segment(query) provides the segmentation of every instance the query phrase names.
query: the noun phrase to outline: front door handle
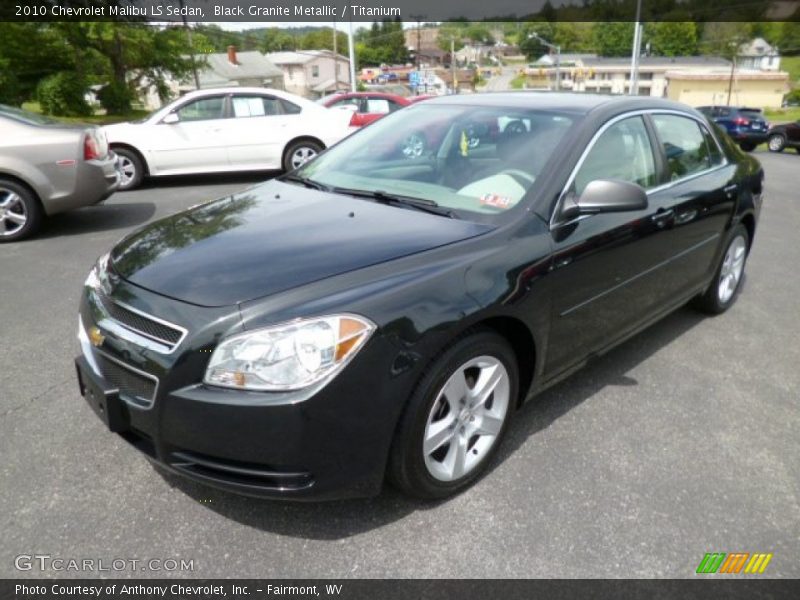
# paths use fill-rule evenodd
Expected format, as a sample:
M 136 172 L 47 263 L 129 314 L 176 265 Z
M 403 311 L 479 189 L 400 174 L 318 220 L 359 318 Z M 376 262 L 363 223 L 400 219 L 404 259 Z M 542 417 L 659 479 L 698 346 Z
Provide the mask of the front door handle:
M 674 209 L 659 209 L 655 214 L 651 216 L 651 221 L 657 224 L 661 225 L 665 221 L 671 219 L 674 215 Z
M 723 192 L 729 197 L 731 197 L 736 190 L 737 190 L 738 186 L 736 183 L 727 186 L 723 188 Z

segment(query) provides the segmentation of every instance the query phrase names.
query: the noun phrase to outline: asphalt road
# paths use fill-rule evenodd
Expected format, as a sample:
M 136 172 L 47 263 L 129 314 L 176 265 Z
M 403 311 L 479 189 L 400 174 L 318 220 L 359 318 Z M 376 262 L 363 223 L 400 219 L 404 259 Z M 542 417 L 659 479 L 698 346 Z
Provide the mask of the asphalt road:
M 22 553 L 81 559 L 193 559 L 196 577 L 692 577 L 705 552 L 773 552 L 767 576 L 800 577 L 800 311 L 800 276 L 800 200 L 797 189 L 800 156 L 791 151 L 781 155 L 759 154 L 767 171 L 766 199 L 742 295 L 727 315 L 709 319 L 683 308 L 547 393 L 519 413 L 492 471 L 470 490 L 447 502 L 429 504 L 411 501 L 390 490 L 375 499 L 324 504 L 289 504 L 236 497 L 161 474 L 122 440 L 107 432 L 78 395 L 74 371 L 76 309 L 82 282 L 93 261 L 125 233 L 143 222 L 256 183 L 262 176 L 176 179 L 113 197 L 106 204 L 54 218 L 40 237 L 27 242 L 0 246 L 2 365 L 0 374 L 0 576 L 79 576 L 76 572 L 16 572 L 13 558 Z M 117 575 L 164 576 L 167 572 L 123 572 Z

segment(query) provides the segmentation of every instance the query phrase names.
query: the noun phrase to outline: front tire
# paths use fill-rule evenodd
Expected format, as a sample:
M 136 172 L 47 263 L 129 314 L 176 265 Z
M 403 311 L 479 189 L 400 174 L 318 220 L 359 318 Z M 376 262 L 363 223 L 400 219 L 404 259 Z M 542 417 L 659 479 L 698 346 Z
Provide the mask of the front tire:
M 710 314 L 719 314 L 729 309 L 735 301 L 741 288 L 750 241 L 746 228 L 740 224 L 732 232 L 711 284 L 704 294 L 697 298 L 695 304 L 697 308 Z
M 768 147 L 769 151 L 778 153 L 783 151 L 786 146 L 786 140 L 784 136 L 779 134 L 774 134 L 769 137 L 768 142 Z
M 43 211 L 38 199 L 29 189 L 14 181 L 0 178 L 0 243 L 17 241 L 31 235 L 39 229 L 43 215 Z
M 481 331 L 460 339 L 441 355 L 427 371 L 411 398 L 401 419 L 391 448 L 388 475 L 391 482 L 408 494 L 423 499 L 443 498 L 455 494 L 471 484 L 484 472 L 506 431 L 516 405 L 519 381 L 516 356 L 506 340 L 495 332 Z
M 137 153 L 131 150 L 124 148 L 112 148 L 119 158 L 120 164 L 121 177 L 119 191 L 127 191 L 135 189 L 141 184 L 144 177 L 144 167 L 141 159 Z
M 318 155 L 324 148 L 320 143 L 310 140 L 299 140 L 289 145 L 284 153 L 283 168 L 285 172 L 291 171 L 301 166 Z

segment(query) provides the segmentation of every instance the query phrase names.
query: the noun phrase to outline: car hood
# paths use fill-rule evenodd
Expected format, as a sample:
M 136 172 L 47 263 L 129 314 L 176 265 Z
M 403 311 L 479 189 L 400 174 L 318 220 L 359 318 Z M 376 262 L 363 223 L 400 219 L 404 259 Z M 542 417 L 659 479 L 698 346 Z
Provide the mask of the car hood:
M 443 217 L 410 209 L 387 206 L 367 200 L 318 191 L 276 181 L 272 181 L 237 194 L 193 208 L 153 223 L 127 237 L 114 248 L 111 255 L 114 271 L 129 282 L 160 294 L 200 306 L 224 306 L 255 299 L 336 275 L 477 236 L 492 229 L 487 225 Z

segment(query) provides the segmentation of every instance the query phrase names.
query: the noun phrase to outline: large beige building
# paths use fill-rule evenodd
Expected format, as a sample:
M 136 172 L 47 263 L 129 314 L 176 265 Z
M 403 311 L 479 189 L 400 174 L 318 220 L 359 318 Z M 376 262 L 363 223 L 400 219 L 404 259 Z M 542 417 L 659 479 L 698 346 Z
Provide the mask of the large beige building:
M 739 68 L 733 69 L 730 61 L 716 57 L 642 57 L 639 64 L 638 94 L 655 97 L 667 97 L 694 106 L 717 104 L 727 104 L 729 87 L 731 91 L 730 104 L 766 108 L 776 108 L 781 106 L 783 97 L 789 90 L 789 78 L 786 72 Z M 589 55 L 563 55 L 561 62 L 561 90 L 610 94 L 630 94 L 630 58 L 608 58 Z M 556 71 L 552 56 L 547 56 L 527 67 L 527 74 L 534 87 L 555 88 Z
M 730 92 L 730 105 L 764 108 L 780 108 L 783 97 L 789 90 L 788 73 L 782 72 L 736 71 L 732 83 L 729 73 L 720 73 L 706 74 L 683 71 L 671 71 L 666 74 L 668 82 L 667 97 L 693 106 L 728 104 L 729 90 Z

